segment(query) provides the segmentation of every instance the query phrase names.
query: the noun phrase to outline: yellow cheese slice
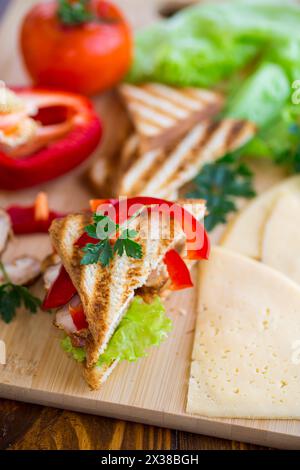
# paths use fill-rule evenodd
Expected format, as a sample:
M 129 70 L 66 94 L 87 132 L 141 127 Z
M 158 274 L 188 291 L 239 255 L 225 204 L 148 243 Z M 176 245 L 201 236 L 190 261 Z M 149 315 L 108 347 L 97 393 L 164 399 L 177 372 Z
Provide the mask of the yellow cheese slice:
M 297 196 L 292 193 L 287 193 L 278 199 L 265 225 L 263 236 L 262 251 L 262 262 L 282 272 L 295 281 L 300 284 L 300 195 Z
M 282 194 L 288 190 L 298 193 L 300 197 L 300 176 L 296 175 L 285 180 L 269 190 L 263 193 L 247 205 L 227 227 L 221 240 L 221 245 L 226 248 L 233 250 L 255 259 L 261 259 L 262 255 L 262 242 L 264 227 L 267 219 L 276 201 Z
M 214 247 L 209 262 L 201 263 L 200 270 L 199 297 L 198 313 L 189 384 L 187 411 L 211 417 L 248 418 L 300 418 L 300 287 L 282 274 L 258 262 L 220 247 Z

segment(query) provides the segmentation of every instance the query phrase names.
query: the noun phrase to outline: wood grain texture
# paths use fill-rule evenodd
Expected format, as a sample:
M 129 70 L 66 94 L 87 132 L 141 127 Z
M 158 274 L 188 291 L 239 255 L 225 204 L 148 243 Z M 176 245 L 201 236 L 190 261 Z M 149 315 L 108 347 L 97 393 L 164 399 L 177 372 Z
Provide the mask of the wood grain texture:
M 188 433 L 123 421 L 87 415 L 78 413 L 5 400 L 0 400 L 0 449 L 15 450 L 43 450 L 47 449 L 56 450 L 71 450 L 75 449 L 88 450 L 258 450 L 266 448 L 243 443 L 196 435 Z
M 62 353 L 59 346 L 60 333 L 52 327 L 52 317 L 42 312 L 33 318 L 22 312 L 14 323 L 1 329 L 0 336 L 7 342 L 8 364 L 0 370 L 0 395 L 21 400 L 36 402 L 98 414 L 109 415 L 172 427 L 180 427 L 217 436 L 221 435 L 231 438 L 295 448 L 300 436 L 299 426 L 291 422 L 287 423 L 222 421 L 203 420 L 185 415 L 185 405 L 189 365 L 194 325 L 195 295 L 191 293 L 176 295 L 168 305 L 168 310 L 174 321 L 174 331 L 168 342 L 139 364 L 124 364 L 119 367 L 102 391 L 96 394 L 88 391 L 77 366 Z M 1 400 L 0 405 L 0 447 L 5 448 L 28 449 L 119 449 L 191 449 L 254 448 L 242 444 L 144 425 L 83 414 Z M 0 31 L 1 51 L 0 62 L 1 78 L 9 83 L 22 84 L 28 82 L 19 57 L 11 53 L 17 49 L 17 34 L 19 22 L 25 11 L 36 0 L 11 0 Z M 82 178 L 84 166 L 66 176 L 40 187 L 49 193 L 51 205 L 56 209 L 69 211 L 84 207 L 91 194 Z M 161 1 L 143 2 L 142 9 L 140 0 L 117 0 L 136 28 L 158 19 L 157 9 L 161 7 Z M 21 237 L 14 241 L 7 253 L 7 257 L 23 252 L 34 253 L 38 252 L 41 257 L 51 249 L 45 235 L 31 238 Z M 110 130 L 109 121 L 115 121 L 115 102 L 113 94 L 106 94 L 95 101 L 98 110 L 105 118 L 106 128 Z M 36 188 L 21 192 L 0 194 L 0 206 L 21 200 L 25 203 L 32 201 Z M 113 135 L 107 133 L 100 152 L 109 152 Z M 183 305 L 188 315 L 181 315 L 178 309 Z

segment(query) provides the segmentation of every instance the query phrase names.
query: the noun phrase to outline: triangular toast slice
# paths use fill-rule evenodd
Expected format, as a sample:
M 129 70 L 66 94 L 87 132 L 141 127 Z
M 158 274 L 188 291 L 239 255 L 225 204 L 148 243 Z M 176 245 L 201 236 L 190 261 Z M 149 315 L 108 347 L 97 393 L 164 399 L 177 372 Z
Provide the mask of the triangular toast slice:
M 59 255 L 76 288 L 81 299 L 89 326 L 90 336 L 87 349 L 87 363 L 89 367 L 96 362 L 99 356 L 104 350 L 111 336 L 127 309 L 137 289 L 145 285 L 150 275 L 161 263 L 166 252 L 184 239 L 184 234 L 178 222 L 171 221 L 170 231 L 167 232 L 167 226 L 162 219 L 151 218 L 151 237 L 145 237 L 144 234 L 149 222 L 149 215 L 146 209 L 134 222 L 132 226 L 138 233 L 135 241 L 142 246 L 143 259 L 135 259 L 125 256 L 115 255 L 109 266 L 103 268 L 100 264 L 80 265 L 82 255 L 80 250 L 76 245 L 76 240 L 84 233 L 84 227 L 90 223 L 90 214 L 74 214 L 54 221 L 50 229 L 50 237 L 54 247 Z
M 137 86 L 128 84 L 123 84 L 118 88 L 131 117 L 134 126 L 139 138 L 141 152 L 144 152 L 162 147 L 164 148 L 178 140 L 192 127 L 197 123 L 216 115 L 221 110 L 223 103 L 223 96 L 217 92 L 198 88 L 177 88 L 155 83 L 148 83 Z
M 143 253 L 143 258 L 139 260 L 123 256 L 115 256 L 108 267 L 103 267 L 99 264 L 86 266 L 80 265 L 81 254 L 74 243 L 83 232 L 86 225 L 90 223 L 90 216 L 86 214 L 74 214 L 54 221 L 50 229 L 50 236 L 53 244 L 73 282 L 81 299 L 89 326 L 90 333 L 86 347 L 87 359 L 84 370 L 85 377 L 91 387 L 96 389 L 105 380 L 113 369 L 116 361 L 108 366 L 94 367 L 100 355 L 105 349 L 112 335 L 128 308 L 138 288 L 147 286 L 147 282 L 156 270 L 160 270 L 165 253 L 170 249 L 176 246 L 184 247 L 185 236 L 180 225 L 173 221 L 171 225 L 170 235 L 162 219 L 151 219 L 151 238 L 144 238 L 143 231 L 149 216 L 146 210 L 136 220 L 136 229 L 138 233 L 136 241 L 142 245 Z M 195 214 L 199 220 L 204 217 L 205 205 L 203 201 L 197 200 L 183 201 L 186 208 Z M 162 232 L 162 236 L 152 236 Z M 168 288 L 167 282 L 163 287 Z M 191 205 L 186 207 L 186 203 Z M 153 288 L 149 286 L 149 291 Z
M 254 124 L 247 121 L 227 118 L 219 121 L 206 121 L 195 126 L 183 139 L 179 144 L 168 150 L 162 148 L 149 151 L 141 154 L 139 150 L 137 135 L 132 135 L 127 141 L 123 150 L 122 160 L 124 169 L 119 188 L 119 194 L 132 196 L 137 194 L 148 195 L 154 195 L 166 198 L 175 193 L 184 185 L 190 181 L 197 175 L 204 164 L 213 162 L 227 153 L 235 150 L 243 145 L 254 136 L 256 130 Z

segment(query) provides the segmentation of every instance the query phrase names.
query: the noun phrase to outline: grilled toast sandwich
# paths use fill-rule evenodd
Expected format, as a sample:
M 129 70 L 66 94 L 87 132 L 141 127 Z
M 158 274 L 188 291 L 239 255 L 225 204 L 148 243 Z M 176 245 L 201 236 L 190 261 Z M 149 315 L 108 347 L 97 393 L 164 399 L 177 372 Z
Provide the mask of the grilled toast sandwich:
M 88 327 L 78 333 L 72 329 L 72 319 L 67 305 L 59 309 L 56 316 L 56 325 L 66 331 L 75 347 L 79 346 L 84 353 L 83 369 L 85 378 L 92 389 L 98 389 L 110 374 L 118 362 L 118 357 L 106 363 L 99 363 L 99 359 L 105 352 L 115 332 L 134 299 L 138 294 L 148 304 L 158 295 L 166 295 L 169 288 L 168 273 L 163 262 L 165 255 L 169 250 L 174 249 L 183 254 L 185 249 L 185 234 L 180 224 L 175 220 L 164 220 L 164 217 L 150 217 L 148 210 L 143 210 L 135 220 L 131 228 L 135 230 L 137 234 L 135 241 L 141 245 L 143 255 L 141 259 L 135 259 L 125 255 L 119 256 L 115 255 L 110 264 L 104 267 L 100 263 L 81 265 L 82 252 L 75 242 L 83 233 L 86 226 L 90 223 L 91 215 L 87 213 L 74 214 L 54 221 L 50 229 L 50 238 L 55 249 L 76 290 L 83 307 Z M 199 220 L 203 219 L 205 211 L 205 205 L 203 201 L 197 200 L 183 200 L 179 202 L 186 208 Z M 191 268 L 193 261 L 188 259 L 188 267 Z

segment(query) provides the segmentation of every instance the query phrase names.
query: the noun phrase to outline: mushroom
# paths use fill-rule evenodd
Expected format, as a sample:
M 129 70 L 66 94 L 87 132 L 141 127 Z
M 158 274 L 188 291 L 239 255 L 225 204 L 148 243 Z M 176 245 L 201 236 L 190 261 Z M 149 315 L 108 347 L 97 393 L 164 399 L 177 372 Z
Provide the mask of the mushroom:
M 10 217 L 9 216 L 4 210 L 0 209 L 0 254 L 4 251 L 9 238 L 12 232 L 11 223 Z
M 40 261 L 35 258 L 27 256 L 19 257 L 12 261 L 4 264 L 5 271 L 13 284 L 22 285 L 28 285 L 34 282 L 39 276 L 41 272 L 41 265 Z M 4 273 L 0 272 L 0 284 L 3 284 L 5 282 L 5 278 Z

